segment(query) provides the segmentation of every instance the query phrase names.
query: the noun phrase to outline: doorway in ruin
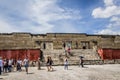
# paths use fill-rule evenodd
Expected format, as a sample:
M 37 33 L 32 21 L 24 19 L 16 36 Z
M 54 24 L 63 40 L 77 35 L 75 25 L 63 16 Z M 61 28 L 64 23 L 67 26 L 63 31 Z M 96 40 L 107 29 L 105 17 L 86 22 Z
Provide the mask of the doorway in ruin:
M 66 41 L 65 44 L 66 42 L 66 47 L 69 48 L 71 48 L 72 44 L 72 41 Z
M 82 49 L 89 49 L 90 48 L 89 41 L 81 41 Z
M 76 47 L 74 48 L 78 49 L 78 45 L 79 45 L 77 41 L 76 40 L 75 45 Z
M 47 50 L 53 50 L 53 42 L 51 41 L 44 41 L 46 42 L 42 42 L 41 47 L 42 49 Z
M 46 42 L 44 42 L 43 45 L 43 49 L 46 49 Z

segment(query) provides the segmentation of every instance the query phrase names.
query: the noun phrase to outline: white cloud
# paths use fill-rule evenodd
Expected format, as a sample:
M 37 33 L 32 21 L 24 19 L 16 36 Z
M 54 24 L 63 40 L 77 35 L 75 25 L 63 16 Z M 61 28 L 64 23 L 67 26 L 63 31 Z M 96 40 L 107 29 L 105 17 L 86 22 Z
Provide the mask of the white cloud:
M 113 0 L 104 0 L 105 5 L 108 6 L 112 6 L 113 4 Z
M 81 18 L 80 13 L 78 10 L 74 10 L 66 8 L 62 8 L 58 6 L 60 5 L 57 5 L 57 0 L 41 0 L 37 1 L 39 0 L 33 0 L 35 1 L 31 3 L 31 5 L 30 10 L 29 8 L 31 14 L 29 16 L 31 19 L 32 20 L 42 25 L 40 26 L 36 26 L 41 29 L 43 28 L 45 32 L 52 32 L 53 28 L 57 27 L 58 26 L 60 25 L 51 24 L 59 20 L 64 20 L 68 19 L 68 20 L 72 19 L 73 20 L 79 19 Z M 67 21 L 66 24 L 68 23 Z M 63 24 L 62 22 L 61 24 Z M 64 29 L 63 31 L 65 31 Z M 74 26 L 73 27 L 74 29 Z M 59 29 L 58 30 L 59 32 Z
M 115 15 L 120 15 L 120 7 L 118 7 L 114 5 L 112 6 L 107 6 L 105 9 L 100 7 L 93 10 L 92 16 L 95 18 L 107 18 L 111 17 Z
M 68 24 L 69 24 L 66 20 L 74 20 L 72 21 L 76 20 L 81 19 L 80 12 L 79 10 L 72 9 L 64 7 L 61 8 L 58 4 L 58 0 L 19 0 L 21 1 L 17 0 L 14 0 L 10 1 L 6 0 L 2 1 L 2 0 L 0 2 L 0 8 L 6 8 L 2 10 L 1 11 L 0 16 L 3 16 L 4 20 L 5 18 L 7 22 L 7 24 L 9 27 L 9 28 L 13 29 L 12 31 L 14 31 L 14 28 L 15 27 L 17 26 L 18 31 L 25 32 L 39 33 L 54 32 L 53 30 L 56 26 L 60 26 L 53 23 L 59 20 L 63 20 L 63 21 L 65 20 L 65 23 Z M 75 29 L 73 25 L 72 29 Z M 17 31 L 16 29 L 15 31 Z M 2 22 L 2 19 L 1 20 Z M 2 29 L 1 30 L 2 32 Z
M 103 29 L 97 32 L 99 34 L 120 34 L 120 6 L 115 5 L 114 2 L 116 0 L 104 0 L 105 5 L 104 3 L 105 7 L 104 8 L 100 7 L 97 8 L 93 10 L 92 15 L 94 18 L 104 18 L 102 19 L 107 18 L 109 19 L 109 22 L 107 26 Z
M 34 1 L 31 5 L 30 13 L 32 14 L 29 15 L 32 20 L 35 21 L 45 27 L 47 27 L 47 30 L 49 27 L 50 31 L 57 26 L 60 26 L 58 25 L 51 24 L 51 22 L 54 22 L 60 20 L 66 20 L 66 19 L 70 20 L 70 19 L 74 20 L 79 19 L 81 18 L 80 13 L 79 11 L 66 8 L 62 8 L 57 5 L 57 0 L 41 0 L 37 1 L 39 0 L 34 0 Z
M 107 18 L 111 17 L 115 15 L 116 17 L 116 15 L 120 15 L 120 6 L 116 6 L 113 2 L 113 0 L 103 0 L 105 4 L 104 3 L 105 7 L 103 8 L 104 7 L 99 7 L 93 10 L 92 15 L 94 18 Z
M 110 29 L 105 29 L 100 31 L 96 34 L 107 34 L 116 35 L 120 35 L 120 32 L 119 31 L 117 32 Z

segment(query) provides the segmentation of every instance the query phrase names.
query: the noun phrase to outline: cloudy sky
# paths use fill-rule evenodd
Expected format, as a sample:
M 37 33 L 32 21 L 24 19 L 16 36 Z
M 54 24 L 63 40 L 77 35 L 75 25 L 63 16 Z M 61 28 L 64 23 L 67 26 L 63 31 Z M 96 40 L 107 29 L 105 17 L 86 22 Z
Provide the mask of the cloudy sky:
M 0 0 L 0 33 L 4 33 L 21 32 L 25 32 L 38 34 L 45 33 L 78 33 L 97 34 L 115 34 L 120 35 L 120 0 Z

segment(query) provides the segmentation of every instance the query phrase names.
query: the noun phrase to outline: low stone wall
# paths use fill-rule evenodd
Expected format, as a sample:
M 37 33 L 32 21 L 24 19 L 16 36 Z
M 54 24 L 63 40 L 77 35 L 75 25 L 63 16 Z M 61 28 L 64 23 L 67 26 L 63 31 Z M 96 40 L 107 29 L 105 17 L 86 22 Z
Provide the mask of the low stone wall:
M 120 64 L 120 59 L 116 59 L 114 60 L 84 60 L 84 65 L 96 65 L 109 64 Z M 52 65 L 57 66 L 63 66 L 64 64 L 64 62 L 62 61 L 56 61 L 58 60 L 54 61 L 54 64 Z M 71 60 L 73 61 L 69 61 L 69 65 L 79 65 L 79 61 L 75 60 Z M 38 66 L 38 62 L 36 60 L 36 63 L 32 64 L 34 63 L 30 62 L 30 66 L 35 67 L 33 66 Z M 46 66 L 46 62 L 41 62 L 41 66 Z
M 103 60 L 103 63 L 106 64 L 114 64 L 115 62 L 115 60 Z
M 86 60 L 85 59 L 84 64 L 89 65 L 99 65 L 103 64 L 103 61 L 101 60 Z
M 115 64 L 120 64 L 120 59 L 116 59 L 115 62 Z
M 120 59 L 117 59 L 113 60 L 84 60 L 84 64 L 87 65 L 96 65 L 109 64 L 120 64 Z M 79 61 L 73 60 L 71 61 L 69 61 L 69 65 L 79 65 Z M 63 62 L 57 62 L 55 61 L 54 65 L 63 65 L 65 63 Z
M 96 65 L 107 64 L 120 64 L 120 59 L 115 59 L 113 60 L 86 60 L 85 59 L 84 64 L 92 65 Z

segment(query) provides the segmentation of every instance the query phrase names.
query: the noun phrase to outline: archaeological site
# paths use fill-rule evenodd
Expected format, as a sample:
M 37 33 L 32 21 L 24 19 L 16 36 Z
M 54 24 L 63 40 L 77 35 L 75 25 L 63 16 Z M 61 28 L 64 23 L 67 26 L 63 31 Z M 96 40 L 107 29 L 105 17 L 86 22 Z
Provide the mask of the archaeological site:
M 40 34 L 22 33 L 1 33 L 0 36 L 0 56 L 3 56 L 1 57 L 10 59 L 8 58 L 20 59 L 18 58 L 24 59 L 27 55 L 31 61 L 36 60 L 39 58 L 37 57 L 41 57 L 41 61 L 42 59 L 43 63 L 47 56 L 51 56 L 54 62 L 54 65 L 62 65 L 65 57 L 67 57 L 71 65 L 75 65 L 78 64 L 80 55 L 81 56 L 84 57 L 84 63 L 87 64 L 107 64 L 107 63 L 111 64 L 120 63 L 120 35 L 95 35 L 94 33 L 94 35 L 82 33 L 52 33 Z

